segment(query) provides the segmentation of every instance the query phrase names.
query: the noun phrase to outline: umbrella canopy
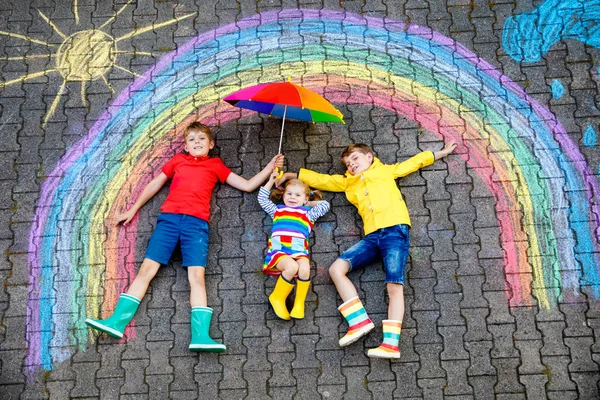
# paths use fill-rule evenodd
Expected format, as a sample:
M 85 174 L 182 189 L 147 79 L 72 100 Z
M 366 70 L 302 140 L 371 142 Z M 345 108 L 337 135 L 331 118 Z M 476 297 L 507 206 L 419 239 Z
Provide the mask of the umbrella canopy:
M 273 116 L 311 122 L 343 122 L 343 114 L 317 93 L 288 81 L 284 82 L 261 84 L 242 89 L 223 99 L 234 106 L 255 111 Z

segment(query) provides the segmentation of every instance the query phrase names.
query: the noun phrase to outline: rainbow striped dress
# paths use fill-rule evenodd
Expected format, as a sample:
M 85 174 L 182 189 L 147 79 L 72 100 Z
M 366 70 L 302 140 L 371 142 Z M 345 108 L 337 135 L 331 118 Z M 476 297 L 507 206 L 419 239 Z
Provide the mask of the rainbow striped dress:
M 330 207 L 328 201 L 319 201 L 315 207 L 302 206 L 296 207 L 288 207 L 282 204 L 275 204 L 269 198 L 269 191 L 263 187 L 259 188 L 258 201 L 264 211 L 268 213 L 273 219 L 272 232 L 268 242 L 268 249 L 263 268 L 263 272 L 273 275 L 277 275 L 280 273 L 276 268 L 277 263 L 284 257 L 291 257 L 295 259 L 304 258 L 308 259 L 308 238 L 315 221 L 320 217 L 327 213 Z

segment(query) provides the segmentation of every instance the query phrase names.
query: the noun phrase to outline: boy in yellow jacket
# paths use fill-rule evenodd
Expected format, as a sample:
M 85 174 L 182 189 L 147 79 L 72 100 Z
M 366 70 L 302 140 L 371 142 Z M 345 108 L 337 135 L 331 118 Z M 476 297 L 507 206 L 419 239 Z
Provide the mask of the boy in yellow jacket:
M 297 174 L 291 172 L 285 173 L 278 183 L 296 177 L 315 189 L 334 192 L 345 192 L 348 201 L 356 206 L 364 224 L 365 237 L 342 254 L 329 268 L 329 273 L 343 302 L 338 309 L 346 319 L 349 326 L 347 334 L 339 340 L 340 346 L 344 347 L 356 341 L 373 329 L 374 325 L 368 316 L 358 296 L 357 290 L 347 276 L 348 272 L 364 267 L 382 258 L 386 276 L 386 285 L 389 297 L 388 319 L 383 321 L 383 342 L 379 347 L 368 350 L 368 356 L 378 358 L 400 358 L 399 344 L 404 308 L 403 287 L 406 261 L 408 257 L 410 220 L 407 208 L 395 180 L 432 164 L 437 160 L 450 154 L 456 147 L 456 143 L 452 140 L 441 150 L 436 152 L 424 151 L 403 162 L 387 165 L 376 158 L 367 144 L 351 144 L 343 152 L 341 158 L 347 169 L 346 175 L 332 175 L 322 174 L 302 168 Z

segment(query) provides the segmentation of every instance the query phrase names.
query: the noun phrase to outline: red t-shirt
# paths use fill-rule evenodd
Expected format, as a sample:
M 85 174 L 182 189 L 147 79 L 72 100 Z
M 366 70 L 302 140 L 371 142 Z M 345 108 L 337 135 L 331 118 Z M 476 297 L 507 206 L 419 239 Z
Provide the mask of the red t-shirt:
M 167 177 L 172 179 L 169 193 L 161 208 L 160 212 L 191 215 L 209 221 L 212 191 L 218 180 L 223 184 L 231 172 L 224 164 L 220 158 L 202 157 L 195 157 L 188 154 L 177 154 L 163 166 L 162 171 Z

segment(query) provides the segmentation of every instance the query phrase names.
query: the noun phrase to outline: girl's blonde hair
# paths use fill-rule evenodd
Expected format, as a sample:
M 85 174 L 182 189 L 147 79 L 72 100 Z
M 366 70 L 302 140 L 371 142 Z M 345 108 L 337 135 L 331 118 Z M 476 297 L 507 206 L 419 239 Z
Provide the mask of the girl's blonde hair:
M 303 187 L 306 195 L 309 197 L 309 201 L 317 200 L 318 201 L 323 199 L 323 195 L 320 191 L 316 190 L 312 190 L 307 184 L 302 181 L 298 179 L 290 179 L 285 183 L 283 191 L 277 188 L 273 189 L 270 194 L 270 199 L 275 202 L 282 202 L 284 193 L 286 188 L 291 185 L 292 186 L 294 185 Z

